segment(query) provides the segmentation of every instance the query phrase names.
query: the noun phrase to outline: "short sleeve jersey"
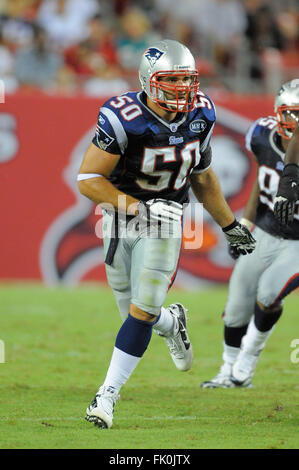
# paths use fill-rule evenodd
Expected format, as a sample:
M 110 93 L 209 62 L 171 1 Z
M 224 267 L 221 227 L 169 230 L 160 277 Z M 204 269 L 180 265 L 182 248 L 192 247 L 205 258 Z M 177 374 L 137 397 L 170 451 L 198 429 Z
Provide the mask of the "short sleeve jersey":
M 153 198 L 162 198 L 183 203 L 188 200 L 188 191 L 190 186 L 188 179 L 192 172 L 197 173 L 205 171 L 211 164 L 209 152 L 204 153 L 208 146 L 215 122 L 215 108 L 211 99 L 201 91 L 198 95 L 196 105 L 193 111 L 189 113 L 178 113 L 172 122 L 165 121 L 147 106 L 145 92 L 129 92 L 120 96 L 109 99 L 100 109 L 95 135 L 92 141 L 94 145 L 112 154 L 120 155 L 119 162 L 108 179 L 120 190 L 140 200 L 149 200 Z

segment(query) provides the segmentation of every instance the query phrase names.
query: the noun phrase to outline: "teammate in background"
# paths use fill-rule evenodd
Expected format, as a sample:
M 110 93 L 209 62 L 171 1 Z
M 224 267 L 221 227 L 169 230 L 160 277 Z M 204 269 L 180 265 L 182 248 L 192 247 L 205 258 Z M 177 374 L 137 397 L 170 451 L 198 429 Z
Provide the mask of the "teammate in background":
M 297 125 L 286 152 L 284 163 L 284 170 L 283 170 L 279 185 L 277 195 L 274 200 L 274 213 L 278 221 L 282 224 L 290 225 L 294 219 L 294 215 L 296 206 L 296 202 L 299 198 L 299 125 Z
M 299 285 L 299 203 L 296 204 L 293 223 L 289 225 L 280 225 L 273 213 L 273 202 L 284 166 L 285 153 L 299 117 L 299 80 L 297 80 L 297 87 L 291 87 L 292 82 L 287 82 L 282 86 L 275 99 L 276 118 L 271 116 L 258 119 L 249 129 L 246 138 L 246 147 L 256 158 L 258 165 L 258 173 L 241 223 L 246 224 L 257 240 L 256 250 L 245 258 L 240 257 L 235 266 L 229 284 L 229 294 L 223 317 L 224 321 L 224 341 L 223 364 L 218 374 L 212 379 L 201 384 L 203 388 L 251 387 L 251 383 L 259 357 L 282 312 L 284 298 Z M 230 254 L 237 260 L 238 254 L 230 247 Z
M 198 91 L 198 74 L 193 56 L 187 48 L 176 41 L 164 40 L 147 49 L 142 56 L 139 73 L 142 91 L 126 93 L 108 100 L 100 110 L 95 137 L 86 152 L 78 176 L 80 192 L 103 207 L 103 224 L 104 246 L 107 279 L 114 292 L 123 323 L 118 333 L 106 378 L 86 412 L 86 419 L 101 428 L 111 428 L 113 419 L 113 411 L 120 389 L 126 382 L 141 359 L 149 344 L 153 327 L 157 333 L 165 338 L 176 367 L 181 370 L 189 370 L 193 359 L 192 347 L 186 330 L 186 309 L 180 304 L 173 304 L 167 308 L 162 308 L 167 292 L 173 281 L 177 270 L 181 244 L 183 204 L 188 201 L 188 191 L 191 183 L 195 195 L 222 228 L 228 241 L 234 244 L 236 251 L 246 254 L 254 249 L 255 241 L 250 232 L 236 221 L 222 194 L 218 180 L 211 166 L 211 149 L 209 144 L 215 121 L 214 103 L 203 93 Z M 159 227 L 156 237 L 146 235 L 150 222 Z M 114 236 L 114 224 L 118 220 L 119 236 Z

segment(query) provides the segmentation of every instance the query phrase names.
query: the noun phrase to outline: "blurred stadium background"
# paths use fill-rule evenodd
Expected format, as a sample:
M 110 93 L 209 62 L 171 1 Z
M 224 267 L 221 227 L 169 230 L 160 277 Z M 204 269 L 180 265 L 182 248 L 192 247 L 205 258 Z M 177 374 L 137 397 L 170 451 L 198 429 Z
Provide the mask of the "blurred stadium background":
M 273 114 L 273 97 L 283 82 L 299 76 L 299 0 L 186 0 L 179 2 L 167 0 L 0 0 L 0 75 L 5 87 L 5 102 L 0 104 L 0 164 L 2 196 L 0 200 L 1 226 L 1 250 L 0 281 L 30 280 L 73 285 L 86 280 L 106 282 L 101 241 L 95 234 L 95 225 L 99 229 L 100 216 L 90 202 L 79 195 L 76 185 L 76 174 L 83 154 L 93 135 L 99 108 L 108 97 L 139 88 L 137 69 L 142 52 L 157 39 L 165 37 L 179 40 L 187 45 L 195 55 L 200 73 L 201 89 L 215 101 L 217 112 L 217 124 L 212 142 L 215 168 L 228 201 L 237 216 L 241 214 L 247 200 L 256 171 L 254 162 L 245 148 L 244 136 L 251 122 L 259 117 Z M 233 265 L 219 227 L 205 213 L 203 246 L 198 250 L 183 250 L 176 286 L 189 289 L 200 289 L 215 283 L 227 284 Z

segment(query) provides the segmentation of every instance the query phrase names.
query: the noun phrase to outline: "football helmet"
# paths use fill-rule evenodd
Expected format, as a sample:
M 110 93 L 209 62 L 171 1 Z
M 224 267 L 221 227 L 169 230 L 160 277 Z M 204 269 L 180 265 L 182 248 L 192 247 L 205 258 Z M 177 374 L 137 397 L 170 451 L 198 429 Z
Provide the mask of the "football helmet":
M 163 109 L 170 110 L 176 112 L 189 112 L 194 109 L 195 101 L 199 83 L 198 78 L 198 72 L 195 67 L 195 61 L 193 56 L 187 47 L 176 41 L 172 40 L 162 40 L 145 50 L 142 57 L 139 70 L 139 78 L 142 88 L 150 99 Z
M 295 129 L 295 128 L 299 122 L 299 79 L 294 79 L 290 81 L 283 84 L 280 89 L 275 99 L 275 104 L 274 108 L 277 116 L 278 123 L 278 127 L 277 131 L 284 139 L 290 140 Z

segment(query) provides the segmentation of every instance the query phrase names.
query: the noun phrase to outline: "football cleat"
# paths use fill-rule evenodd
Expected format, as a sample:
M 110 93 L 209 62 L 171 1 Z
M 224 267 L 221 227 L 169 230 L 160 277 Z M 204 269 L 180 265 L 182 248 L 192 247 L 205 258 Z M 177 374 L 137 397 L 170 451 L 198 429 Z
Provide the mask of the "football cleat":
M 230 380 L 231 376 L 232 367 L 229 363 L 224 363 L 221 367 L 219 373 L 213 378 L 209 381 L 202 382 L 200 386 L 202 387 L 200 388 L 234 388 L 237 386 Z
M 174 321 L 174 325 L 172 334 L 168 336 L 163 336 L 167 345 L 169 348 L 172 359 L 175 365 L 178 369 L 182 371 L 186 371 L 190 369 L 193 361 L 193 351 L 191 343 L 189 339 L 186 327 L 187 315 L 186 316 L 187 310 L 183 305 L 177 303 L 169 306 L 168 309 L 173 317 Z
M 90 422 L 92 422 L 98 427 L 102 429 L 111 428 L 113 423 L 113 412 L 115 404 L 119 397 L 119 395 L 113 387 L 109 387 L 101 386 L 98 392 L 93 400 L 87 409 L 85 419 Z
M 250 354 L 242 350 L 241 350 L 233 366 L 232 371 L 232 375 L 231 380 L 238 386 L 249 387 L 254 374 L 259 357 L 261 350 L 256 354 Z
M 241 388 L 239 387 L 247 388 L 252 388 L 251 382 L 242 383 L 235 380 L 233 380 L 232 373 L 232 365 L 224 363 L 221 368 L 218 374 L 214 378 L 209 381 L 202 382 L 200 386 L 203 388 Z

